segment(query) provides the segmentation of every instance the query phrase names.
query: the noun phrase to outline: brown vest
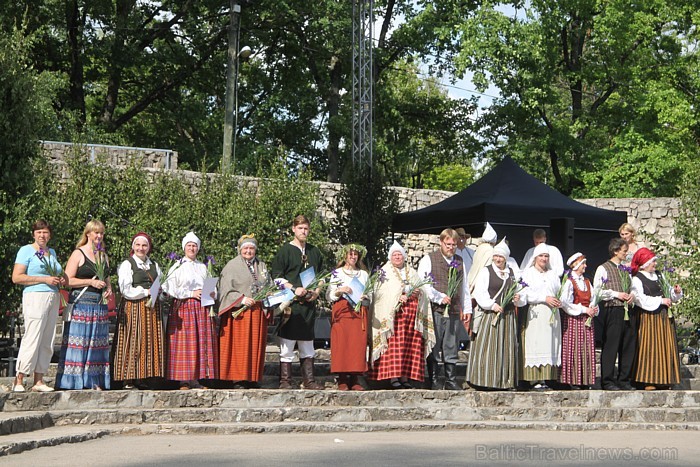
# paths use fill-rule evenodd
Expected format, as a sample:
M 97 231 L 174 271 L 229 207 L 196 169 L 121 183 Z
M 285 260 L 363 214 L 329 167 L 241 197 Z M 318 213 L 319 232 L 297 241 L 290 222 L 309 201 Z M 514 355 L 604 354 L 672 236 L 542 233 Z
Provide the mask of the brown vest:
M 607 261 L 602 265 L 606 272 L 608 281 L 605 287 L 610 290 L 618 292 L 625 292 L 623 289 L 620 277 L 620 271 L 616 264 L 611 261 Z M 615 298 L 608 301 L 602 302 L 603 307 L 607 308 L 610 307 L 619 307 L 624 306 L 624 302 L 619 299 Z
M 568 279 L 571 281 L 573 287 L 574 297 L 574 304 L 580 304 L 586 307 L 589 307 L 591 300 L 591 284 L 588 279 L 584 278 L 584 281 L 588 289 L 585 291 L 580 290 L 576 281 L 571 278 Z
M 505 285 L 503 285 L 504 282 L 494 270 L 492 266 L 487 266 L 490 276 L 488 290 L 489 296 L 493 298 L 495 302 L 500 304 L 501 297 L 512 285 L 515 281 L 513 272 L 511 268 L 507 268 L 509 275 L 505 281 Z M 504 305 L 504 310 L 511 310 L 515 308 L 512 302 Z
M 436 250 L 428 255 L 431 261 L 431 272 L 435 279 L 433 286 L 436 290 L 442 293 L 447 293 L 448 279 L 450 266 L 445 260 L 440 250 Z M 462 283 L 451 298 L 452 302 L 449 309 L 449 314 L 461 314 L 462 310 Z M 459 256 L 454 254 L 453 260 L 459 265 L 457 269 L 458 279 L 464 280 L 463 273 L 463 259 Z M 435 303 L 431 302 L 432 310 L 436 312 L 443 313 L 445 309 L 445 305 Z

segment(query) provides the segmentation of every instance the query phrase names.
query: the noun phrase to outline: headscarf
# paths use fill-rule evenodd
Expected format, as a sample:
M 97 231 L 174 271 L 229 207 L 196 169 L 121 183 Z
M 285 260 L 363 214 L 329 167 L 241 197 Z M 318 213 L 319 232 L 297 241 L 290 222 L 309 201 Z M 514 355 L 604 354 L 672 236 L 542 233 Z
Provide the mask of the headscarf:
M 636 275 L 640 269 L 642 269 L 648 265 L 653 261 L 656 260 L 656 257 L 652 251 L 646 247 L 642 247 L 637 250 L 633 256 L 631 262 L 630 266 L 632 270 L 632 275 Z
M 182 242 L 182 249 L 184 250 L 187 243 L 193 242 L 197 245 L 198 249 L 201 247 L 201 242 L 200 240 L 194 232 L 190 231 L 183 237 Z
M 494 246 L 493 251 L 493 255 L 498 255 L 503 257 L 507 260 L 509 258 L 510 254 L 510 250 L 504 238 L 501 242 Z
M 242 235 L 239 239 L 237 243 L 239 252 L 242 247 L 242 246 L 246 244 L 250 244 L 254 245 L 257 250 L 257 242 L 254 234 L 245 234 L 247 235 Z
M 141 238 L 146 240 L 148 243 L 148 249 L 145 255 L 149 255 L 152 250 L 153 246 L 153 243 L 151 238 L 147 233 L 143 232 L 140 232 L 138 233 L 132 237 L 131 242 L 131 246 L 130 255 L 131 257 L 134 253 L 134 243 L 137 239 Z
M 497 240 L 497 235 L 496 231 L 490 225 L 487 221 L 485 229 L 482 235 L 482 239 L 486 242 L 491 243 L 495 243 Z
M 405 259 L 407 258 L 407 253 L 405 249 L 395 240 L 388 252 L 388 259 L 391 260 L 392 253 L 395 251 L 400 251 Z
M 536 258 L 540 255 L 545 254 L 550 254 L 549 247 L 546 243 L 540 243 L 534 248 L 532 256 L 527 266 L 528 267 L 534 266 Z M 547 266 L 547 270 L 551 269 L 551 265 L 548 261 Z

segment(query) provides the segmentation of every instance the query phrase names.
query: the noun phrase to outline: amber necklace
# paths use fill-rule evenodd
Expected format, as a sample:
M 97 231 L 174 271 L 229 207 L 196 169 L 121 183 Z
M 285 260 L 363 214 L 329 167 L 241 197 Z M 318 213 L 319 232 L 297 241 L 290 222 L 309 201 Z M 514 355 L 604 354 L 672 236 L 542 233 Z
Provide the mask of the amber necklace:
M 410 284 L 408 279 L 409 275 L 408 266 L 407 264 L 404 264 L 405 279 L 404 277 L 403 279 L 398 269 L 392 264 L 392 269 L 397 278 L 406 286 Z

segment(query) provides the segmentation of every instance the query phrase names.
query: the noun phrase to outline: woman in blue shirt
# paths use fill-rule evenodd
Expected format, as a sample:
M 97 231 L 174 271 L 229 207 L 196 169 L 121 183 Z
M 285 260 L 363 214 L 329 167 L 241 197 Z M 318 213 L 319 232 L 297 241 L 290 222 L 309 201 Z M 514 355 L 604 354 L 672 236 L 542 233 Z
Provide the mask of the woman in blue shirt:
M 45 220 L 38 220 L 32 226 L 34 243 L 21 247 L 17 255 L 12 275 L 12 282 L 24 286 L 22 308 L 25 329 L 18 354 L 16 366 L 17 374 L 13 386 L 14 392 L 25 392 L 24 377 L 33 374 L 34 378 L 33 391 L 42 392 L 49 392 L 54 390 L 43 382 L 43 376 L 48 369 L 53 353 L 53 343 L 59 307 L 59 286 L 67 285 L 67 279 L 53 249 L 47 247 L 52 232 L 51 227 Z

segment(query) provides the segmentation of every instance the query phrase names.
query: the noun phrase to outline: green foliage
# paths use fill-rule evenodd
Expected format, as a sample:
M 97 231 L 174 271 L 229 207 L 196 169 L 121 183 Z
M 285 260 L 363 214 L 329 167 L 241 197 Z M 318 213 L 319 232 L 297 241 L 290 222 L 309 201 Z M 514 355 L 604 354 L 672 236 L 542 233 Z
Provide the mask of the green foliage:
M 354 242 L 364 245 L 367 249 L 367 256 L 365 262 L 368 266 L 382 264 L 385 258 L 385 239 L 390 229 L 392 218 L 398 211 L 398 197 L 396 192 L 385 186 L 382 178 L 375 170 L 372 174 L 368 166 L 361 166 L 356 168 L 347 175 L 347 181 L 342 186 L 331 207 L 336 217 L 333 223 L 334 236 L 342 245 Z
M 324 251 L 328 242 L 328 227 L 314 215 L 317 208 L 318 186 L 310 181 L 307 173 L 292 177 L 281 162 L 276 162 L 260 180 L 198 173 L 194 184 L 167 172 L 149 172 L 135 166 L 124 169 L 116 169 L 100 163 L 90 164 L 77 146 L 66 167 L 69 178 L 59 183 L 57 173 L 61 166 L 54 166 L 42 159 L 35 163 L 36 183 L 34 191 L 15 205 L 3 201 L 2 208 L 8 216 L 0 234 L 6 240 L 4 256 L 7 260 L 0 281 L 3 290 L 10 290 L 9 298 L 2 298 L 5 309 L 16 310 L 21 298 L 21 288 L 10 284 L 11 262 L 19 246 L 32 241 L 29 226 L 36 218 L 44 218 L 54 227 L 51 243 L 63 265 L 75 247 L 87 220 L 97 218 L 104 222 L 106 227 L 105 245 L 114 268 L 128 257 L 132 236 L 141 230 L 147 232 L 154 240 L 153 258 L 163 266 L 168 252 L 182 254 L 181 239 L 191 229 L 202 239 L 200 258 L 210 255 L 216 259 L 214 270 L 218 273 L 229 260 L 236 256 L 237 239 L 244 234 L 253 232 L 258 240 L 260 257 L 269 262 L 282 242 L 290 240 L 291 222 L 296 215 L 304 213 L 313 220 L 310 240 Z M 116 276 L 111 278 L 116 288 Z
M 445 164 L 434 168 L 426 177 L 425 184 L 425 188 L 430 189 L 458 192 L 464 189 L 474 182 L 475 172 L 471 166 L 459 164 Z
M 679 216 L 674 224 L 675 229 L 676 245 L 669 247 L 674 267 L 681 272 L 680 284 L 683 289 L 684 297 L 677 309 L 681 315 L 691 321 L 696 326 L 700 326 L 700 187 L 698 183 L 700 176 L 700 163 L 695 162 L 684 173 L 680 187 L 680 203 Z

